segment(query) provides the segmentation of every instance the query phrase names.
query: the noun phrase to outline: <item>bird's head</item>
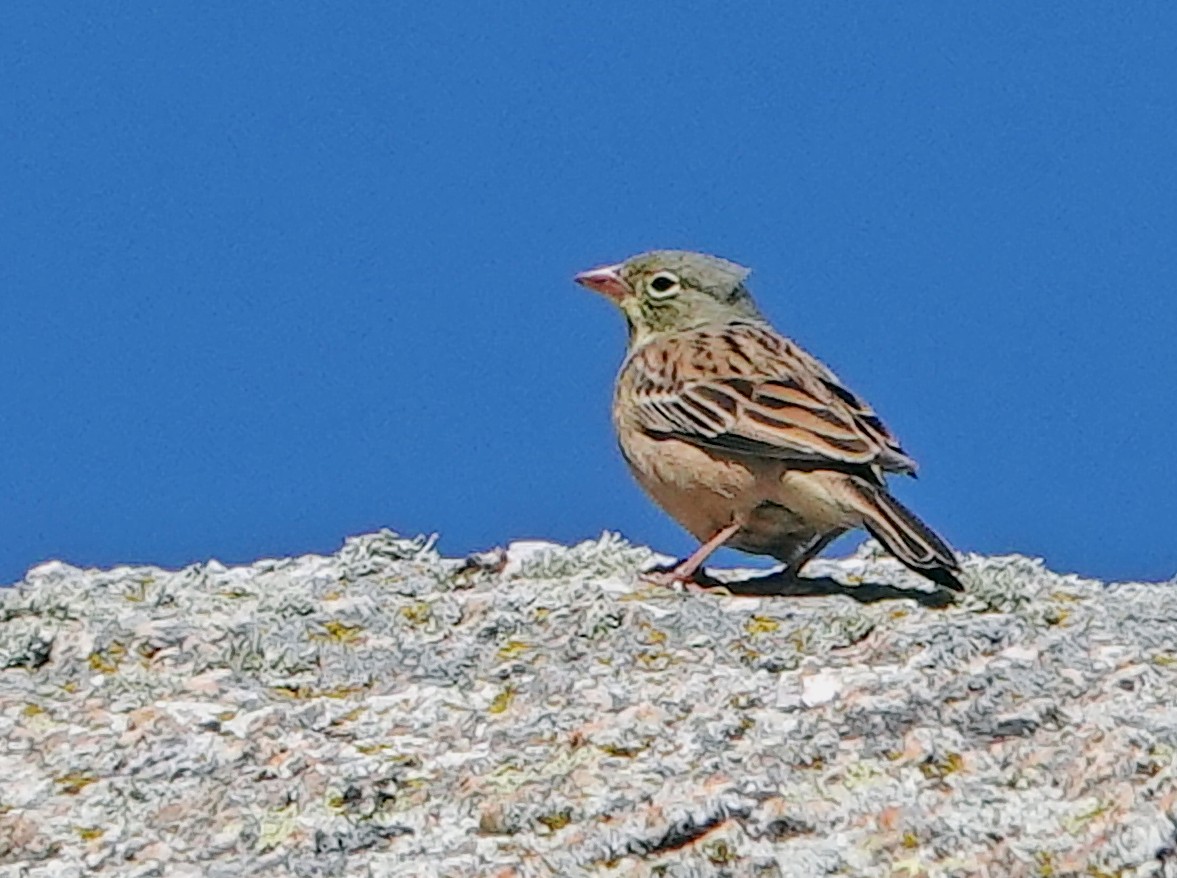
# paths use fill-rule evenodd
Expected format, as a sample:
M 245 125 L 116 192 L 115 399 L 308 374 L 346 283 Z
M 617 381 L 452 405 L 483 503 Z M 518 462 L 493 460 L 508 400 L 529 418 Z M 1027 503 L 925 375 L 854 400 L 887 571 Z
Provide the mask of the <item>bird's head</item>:
M 763 320 L 744 284 L 749 270 L 732 262 L 704 254 L 687 251 L 661 250 L 639 254 L 620 263 L 586 271 L 574 276 L 577 282 L 604 295 L 620 308 L 629 323 L 631 345 L 637 345 L 654 336 L 710 325 L 722 325 L 739 320 Z

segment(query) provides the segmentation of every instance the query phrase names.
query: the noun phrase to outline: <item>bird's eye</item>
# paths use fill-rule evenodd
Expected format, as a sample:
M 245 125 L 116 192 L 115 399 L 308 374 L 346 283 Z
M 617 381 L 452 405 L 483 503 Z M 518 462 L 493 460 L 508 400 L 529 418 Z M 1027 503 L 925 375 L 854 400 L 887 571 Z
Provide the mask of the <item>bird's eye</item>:
M 679 278 L 670 272 L 660 272 L 653 277 L 649 283 L 649 289 L 653 297 L 658 298 L 667 298 L 677 293 L 679 286 Z

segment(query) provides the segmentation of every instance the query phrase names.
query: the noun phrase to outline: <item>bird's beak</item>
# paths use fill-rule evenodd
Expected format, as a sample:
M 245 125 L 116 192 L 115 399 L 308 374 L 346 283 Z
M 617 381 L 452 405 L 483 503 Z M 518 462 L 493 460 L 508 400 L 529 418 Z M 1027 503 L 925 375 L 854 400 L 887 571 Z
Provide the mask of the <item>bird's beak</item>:
M 600 293 L 618 302 L 632 294 L 632 289 L 622 278 L 620 272 L 620 265 L 611 265 L 582 272 L 574 276 L 575 282 Z

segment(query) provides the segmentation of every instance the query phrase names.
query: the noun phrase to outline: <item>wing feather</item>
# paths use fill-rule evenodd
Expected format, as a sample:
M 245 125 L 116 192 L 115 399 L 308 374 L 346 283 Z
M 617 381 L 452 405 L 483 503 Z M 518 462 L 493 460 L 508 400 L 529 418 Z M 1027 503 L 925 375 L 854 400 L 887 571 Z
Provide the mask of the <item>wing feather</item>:
M 617 387 L 638 427 L 653 436 L 674 437 L 719 451 L 772 457 L 802 465 L 860 470 L 868 467 L 878 481 L 880 471 L 914 474 L 916 465 L 872 409 L 839 381 L 827 367 L 763 324 L 734 323 L 727 326 L 698 329 L 658 339 L 633 352 L 624 367 Z

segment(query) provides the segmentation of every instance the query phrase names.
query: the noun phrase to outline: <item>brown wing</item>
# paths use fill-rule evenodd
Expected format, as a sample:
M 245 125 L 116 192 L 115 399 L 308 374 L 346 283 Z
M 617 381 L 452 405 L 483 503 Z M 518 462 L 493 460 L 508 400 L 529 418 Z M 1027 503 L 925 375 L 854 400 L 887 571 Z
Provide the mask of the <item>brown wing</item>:
M 638 426 L 651 435 L 673 437 L 715 450 L 776 458 L 803 466 L 848 469 L 881 482 L 881 471 L 914 474 L 916 465 L 869 406 L 843 386 L 829 369 L 768 327 L 750 323 L 695 330 L 654 341 L 635 351 L 622 370 L 618 393 L 627 396 Z

